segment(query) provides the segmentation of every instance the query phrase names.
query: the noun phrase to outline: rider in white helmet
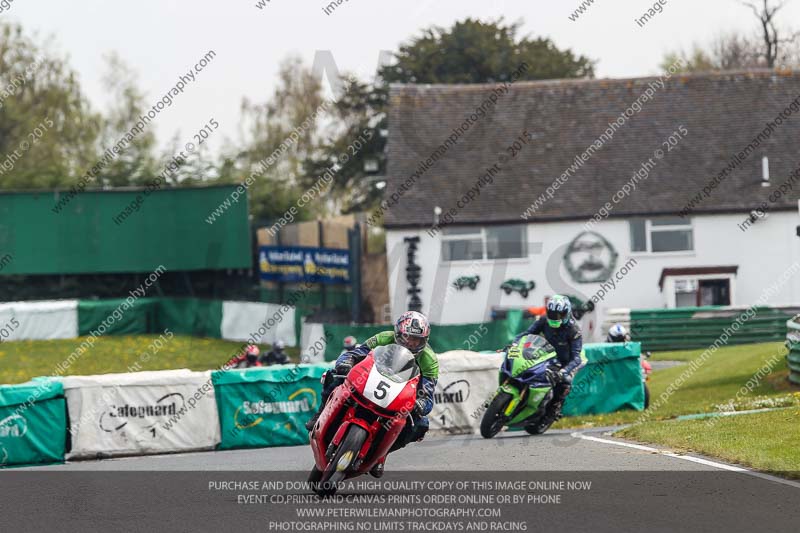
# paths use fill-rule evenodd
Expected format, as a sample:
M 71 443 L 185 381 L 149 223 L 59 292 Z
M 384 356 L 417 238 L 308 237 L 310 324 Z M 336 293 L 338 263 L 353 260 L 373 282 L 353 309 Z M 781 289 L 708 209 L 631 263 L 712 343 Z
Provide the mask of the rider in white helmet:
M 609 330 L 606 342 L 611 343 L 622 343 L 626 342 L 630 340 L 627 329 L 621 324 L 618 323 L 611 326 Z

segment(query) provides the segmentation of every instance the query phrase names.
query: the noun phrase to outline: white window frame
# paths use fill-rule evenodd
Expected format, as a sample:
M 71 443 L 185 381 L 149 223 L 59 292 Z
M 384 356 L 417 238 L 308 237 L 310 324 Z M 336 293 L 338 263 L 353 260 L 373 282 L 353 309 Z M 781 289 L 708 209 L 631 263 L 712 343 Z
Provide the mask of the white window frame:
M 440 247 L 447 241 L 453 241 L 473 239 L 479 237 L 481 241 L 481 248 L 482 256 L 478 259 L 458 259 L 444 260 L 442 252 L 442 257 L 441 262 L 449 264 L 466 263 L 472 263 L 476 262 L 485 263 L 497 261 L 516 262 L 527 262 L 529 258 L 529 245 L 527 237 L 528 231 L 528 226 L 523 224 L 518 224 L 523 228 L 522 237 L 526 255 L 521 257 L 509 258 L 500 258 L 498 259 L 488 258 L 488 237 L 486 227 L 482 226 L 478 228 L 472 233 L 468 233 L 449 235 L 443 231 L 440 235 L 441 242 Z
M 665 256 L 674 255 L 679 256 L 690 255 L 694 255 L 695 251 L 695 240 L 694 227 L 690 218 L 685 224 L 667 225 L 652 225 L 652 218 L 645 218 L 645 232 L 646 250 L 631 251 L 632 255 L 648 255 Z M 687 230 L 691 231 L 692 237 L 692 248 L 687 250 L 660 252 L 653 251 L 652 244 L 652 232 L 682 231 Z M 631 231 L 629 221 L 629 236 Z M 634 246 L 631 241 L 631 248 Z
M 666 307 L 672 309 L 677 308 L 677 297 L 675 291 L 675 282 L 682 280 L 694 281 L 698 283 L 698 291 L 700 281 L 707 280 L 728 280 L 729 284 L 730 306 L 736 306 L 736 283 L 737 275 L 733 273 L 712 274 L 678 275 L 665 277 L 662 293 Z

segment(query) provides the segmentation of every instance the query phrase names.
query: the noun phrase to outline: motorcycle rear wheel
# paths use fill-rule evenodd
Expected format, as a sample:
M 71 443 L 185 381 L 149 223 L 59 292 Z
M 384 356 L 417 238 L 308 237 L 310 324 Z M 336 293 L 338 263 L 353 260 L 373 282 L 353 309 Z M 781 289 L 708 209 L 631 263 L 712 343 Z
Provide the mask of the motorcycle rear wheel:
M 511 399 L 511 395 L 505 392 L 499 392 L 491 402 L 483 416 L 480 427 L 481 435 L 485 438 L 490 439 L 497 435 L 508 422 L 508 418 L 504 413 Z
M 529 423 L 524 426 L 524 430 L 528 433 L 532 435 L 539 435 L 544 433 L 551 427 L 554 422 L 553 420 L 544 421 L 541 419 L 533 423 Z

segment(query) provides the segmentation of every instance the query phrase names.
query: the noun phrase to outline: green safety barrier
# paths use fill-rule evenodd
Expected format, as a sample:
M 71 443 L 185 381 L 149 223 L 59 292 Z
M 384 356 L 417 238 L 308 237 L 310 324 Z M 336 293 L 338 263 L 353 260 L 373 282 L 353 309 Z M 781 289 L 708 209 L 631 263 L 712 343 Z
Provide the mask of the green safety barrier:
M 493 351 L 503 347 L 528 326 L 523 319 L 523 311 L 513 310 L 508 312 L 505 319 L 486 323 L 449 325 L 432 325 L 429 343 L 432 349 L 438 353 L 454 350 L 485 351 Z M 325 338 L 329 340 L 324 356 L 327 361 L 335 360 L 341 352 L 341 341 L 347 336 L 352 335 L 361 342 L 381 331 L 393 330 L 393 325 L 354 325 L 324 324 Z
M 321 377 L 328 365 L 305 365 L 283 365 L 264 368 L 255 368 L 213 372 L 212 377 L 217 401 L 221 433 L 220 449 L 247 448 L 300 445 L 309 443 L 305 424 L 318 409 L 321 398 Z
M 689 308 L 646 310 L 630 310 L 631 337 L 641 343 L 644 350 L 674 350 L 704 348 L 714 343 L 723 333 L 726 328 L 732 330 L 731 326 L 739 316 L 744 316 L 736 330 L 728 338 L 728 345 L 770 342 L 783 340 L 786 329 L 785 325 L 791 314 L 781 310 L 767 307 L 754 308 L 755 316 L 748 319 L 744 309 L 731 309 L 716 307 L 695 307 Z
M 98 330 L 105 321 L 104 335 L 124 335 L 161 333 L 167 328 L 175 334 L 217 338 L 221 338 L 222 301 L 193 298 L 138 298 L 127 310 L 123 305 L 126 299 L 81 300 L 78 304 L 78 328 L 80 337 Z
M 158 300 L 154 298 L 140 298 L 132 302 L 130 309 L 125 310 L 122 306 L 124 299 L 84 300 L 78 301 L 78 330 L 80 336 L 86 336 L 97 330 L 105 320 L 106 325 L 103 335 L 130 335 L 152 333 L 156 331 Z M 118 308 L 116 315 L 109 319 Z
M 585 344 L 585 352 L 588 362 L 575 376 L 572 389 L 564 404 L 563 413 L 567 416 L 610 413 L 624 409 L 644 410 L 644 392 L 640 359 L 641 345 L 637 342 L 611 344 Z
M 66 449 L 67 421 L 66 401 L 61 383 L 49 380 L 40 380 L 23 384 L 0 386 L 0 467 L 42 463 L 63 462 Z
M 210 300 L 194 298 L 160 298 L 159 302 L 158 319 L 158 333 L 163 332 L 166 327 L 176 335 L 187 335 L 216 338 L 221 338 L 222 306 L 222 300 Z

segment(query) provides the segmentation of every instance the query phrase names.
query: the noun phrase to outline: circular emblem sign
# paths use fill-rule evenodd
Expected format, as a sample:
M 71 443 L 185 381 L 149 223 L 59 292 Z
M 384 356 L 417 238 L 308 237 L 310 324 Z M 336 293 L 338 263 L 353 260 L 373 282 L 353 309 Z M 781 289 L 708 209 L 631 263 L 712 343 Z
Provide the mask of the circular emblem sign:
M 576 283 L 601 283 L 609 279 L 616 266 L 618 254 L 609 241 L 599 234 L 594 232 L 582 232 L 570 243 L 565 252 L 564 260 L 568 271 Z

